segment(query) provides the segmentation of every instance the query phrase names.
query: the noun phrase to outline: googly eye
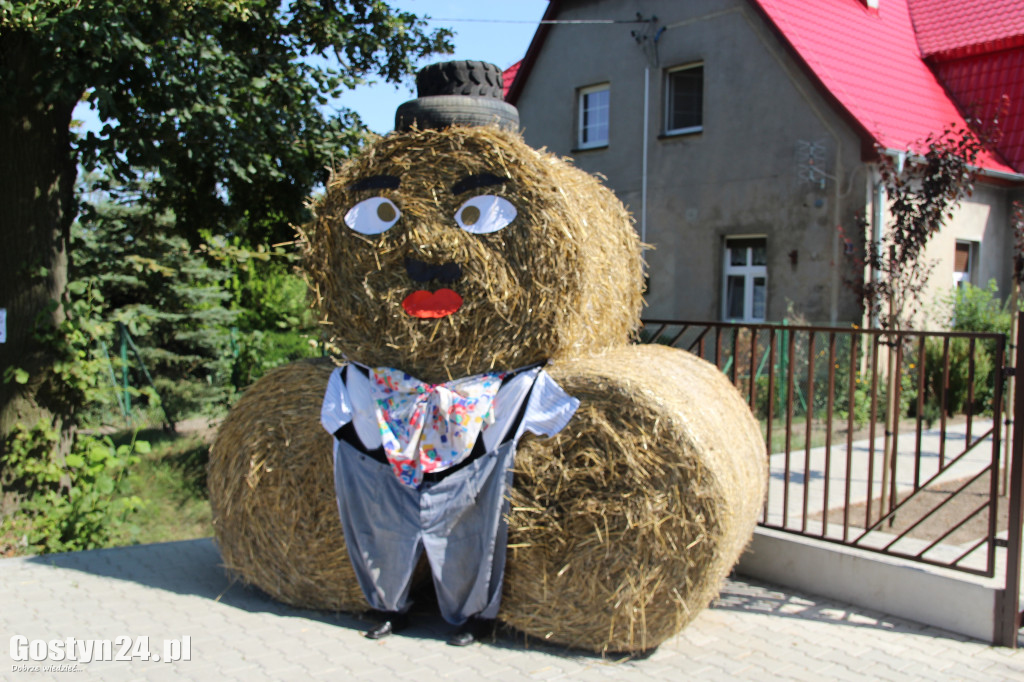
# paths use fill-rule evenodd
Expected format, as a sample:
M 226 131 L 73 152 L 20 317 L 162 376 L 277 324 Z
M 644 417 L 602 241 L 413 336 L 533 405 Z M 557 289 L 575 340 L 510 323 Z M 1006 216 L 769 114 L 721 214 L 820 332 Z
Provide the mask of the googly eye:
M 468 200 L 460 206 L 455 215 L 456 222 L 463 230 L 475 234 L 486 234 L 495 232 L 509 225 L 515 218 L 517 214 L 516 208 L 506 199 L 492 195 L 479 195 Z
M 361 201 L 349 209 L 344 218 L 345 223 L 353 230 L 364 235 L 370 235 L 381 234 L 393 226 L 402 215 L 393 202 L 384 197 L 374 197 Z

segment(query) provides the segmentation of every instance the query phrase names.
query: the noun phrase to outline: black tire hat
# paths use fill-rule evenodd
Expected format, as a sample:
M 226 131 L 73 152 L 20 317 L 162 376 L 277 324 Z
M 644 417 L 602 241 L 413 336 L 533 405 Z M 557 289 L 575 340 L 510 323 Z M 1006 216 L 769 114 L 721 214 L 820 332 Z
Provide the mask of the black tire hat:
M 395 131 L 405 131 L 415 126 L 421 129 L 441 129 L 455 125 L 481 126 L 492 125 L 518 133 L 519 118 L 517 109 L 503 100 L 503 83 L 501 70 L 493 64 L 470 60 L 457 60 L 428 65 L 419 71 L 416 78 L 418 98 L 399 105 L 395 118 Z

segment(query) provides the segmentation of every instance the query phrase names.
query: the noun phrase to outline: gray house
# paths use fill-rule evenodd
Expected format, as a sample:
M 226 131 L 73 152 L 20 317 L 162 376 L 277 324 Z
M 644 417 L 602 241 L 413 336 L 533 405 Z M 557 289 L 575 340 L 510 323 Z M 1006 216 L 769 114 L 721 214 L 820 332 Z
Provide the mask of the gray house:
M 585 171 L 601 174 L 633 213 L 642 239 L 651 245 L 646 317 L 773 322 L 794 314 L 814 323 L 862 323 L 862 309 L 845 282 L 859 273 L 850 256 L 865 236 L 879 236 L 888 216 L 877 164 L 880 153 L 912 160 L 925 138 L 963 120 L 967 104 L 989 106 L 1003 94 L 1011 95 L 999 149 L 978 161 L 983 173 L 974 194 L 930 245 L 926 256 L 937 262 L 930 284 L 936 294 L 964 281 L 983 285 L 993 277 L 1007 293 L 1011 275 L 1011 203 L 1024 195 L 1024 2 L 987 0 L 985 8 L 999 4 L 1003 23 L 970 8 L 979 3 L 930 0 L 553 0 L 524 60 L 506 72 L 507 99 L 518 106 L 527 142 L 570 157 Z

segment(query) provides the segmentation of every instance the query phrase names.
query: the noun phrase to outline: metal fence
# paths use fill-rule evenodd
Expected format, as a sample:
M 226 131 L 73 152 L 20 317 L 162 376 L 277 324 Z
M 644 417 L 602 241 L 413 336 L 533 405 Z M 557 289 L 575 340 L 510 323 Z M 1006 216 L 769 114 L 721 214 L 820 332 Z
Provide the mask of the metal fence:
M 1015 645 L 1022 618 L 1019 609 L 1022 457 L 1024 434 L 1013 432 L 1008 387 L 1015 370 L 1006 363 L 1007 338 L 1001 334 L 946 332 L 901 332 L 786 325 L 646 320 L 642 340 L 683 348 L 717 365 L 738 388 L 762 426 L 769 453 L 769 483 L 760 526 L 980 576 L 1005 576 L 1003 644 Z M 1024 396 L 1015 401 L 1019 412 L 1024 406 Z

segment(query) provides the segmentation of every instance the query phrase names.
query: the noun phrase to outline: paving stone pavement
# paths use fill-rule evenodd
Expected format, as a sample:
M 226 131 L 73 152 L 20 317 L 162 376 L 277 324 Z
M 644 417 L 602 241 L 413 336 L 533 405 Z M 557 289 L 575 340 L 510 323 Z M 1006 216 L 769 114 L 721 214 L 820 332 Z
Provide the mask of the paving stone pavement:
M 409 630 L 376 643 L 360 636 L 366 624 L 352 616 L 295 609 L 278 604 L 260 592 L 231 582 L 220 566 L 220 556 L 212 540 L 205 539 L 0 561 L 0 680 L 208 680 L 407 679 L 422 682 L 439 679 L 532 680 L 772 680 L 1024 680 L 1024 649 L 1000 648 L 878 613 L 740 578 L 728 579 L 718 600 L 677 637 L 665 643 L 645 659 L 625 660 L 588 655 L 500 633 L 494 640 L 459 649 L 444 644 L 449 627 L 436 616 L 422 618 Z M 94 660 L 90 662 L 58 660 L 67 649 L 66 639 L 111 641 L 111 656 L 146 642 L 154 655 L 188 660 Z M 46 671 L 46 666 L 63 666 L 71 671 Z

